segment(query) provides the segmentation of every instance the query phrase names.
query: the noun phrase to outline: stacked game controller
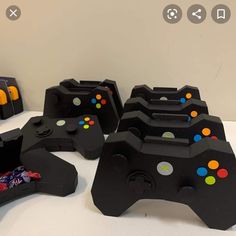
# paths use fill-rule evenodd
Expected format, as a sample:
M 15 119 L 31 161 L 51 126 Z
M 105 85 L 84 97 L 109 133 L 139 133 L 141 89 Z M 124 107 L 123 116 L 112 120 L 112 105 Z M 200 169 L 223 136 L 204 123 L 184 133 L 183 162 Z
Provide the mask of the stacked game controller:
M 10 158 L 3 158 L 1 167 L 5 168 L 0 171 L 0 191 L 0 204 L 21 196 L 38 191 L 61 196 L 64 196 L 74 192 L 77 185 L 77 172 L 74 166 L 58 158 L 49 152 L 64 151 L 78 151 L 81 155 L 90 160 L 98 158 L 101 154 L 104 143 L 104 133 L 109 133 L 115 131 L 123 111 L 123 107 L 121 101 L 118 89 L 114 81 L 106 80 L 102 82 L 96 81 L 82 81 L 78 82 L 73 79 L 61 81 L 59 86 L 53 87 L 46 90 L 45 104 L 43 116 L 32 117 L 24 126 L 21 131 L 22 135 L 17 131 L 12 131 L 2 135 L 3 147 L 1 156 L 6 156 L 9 148 L 13 153 L 9 152 Z M 14 97 L 12 92 L 11 98 Z M 31 178 L 34 181 L 30 182 Z M 15 136 L 17 140 L 14 140 Z
M 92 188 L 92 195 L 94 203 L 104 215 L 119 216 L 133 204 L 140 199 L 162 199 L 186 204 L 211 228 L 224 230 L 236 224 L 236 207 L 235 203 L 236 195 L 236 163 L 235 156 L 230 145 L 225 139 L 224 129 L 220 118 L 208 115 L 208 111 L 206 103 L 200 100 L 200 95 L 197 88 L 186 86 L 179 90 L 171 88 L 157 88 L 151 89 L 146 86 L 135 86 L 130 97 L 124 105 L 124 113 L 121 119 L 116 133 L 109 135 L 104 145 Z
M 23 128 L 22 130 L 24 137 L 22 148 L 22 152 L 24 153 L 31 150 L 42 148 L 48 151 L 78 151 L 87 159 L 95 159 L 100 156 L 104 142 L 104 133 L 109 133 L 115 131 L 117 127 L 119 119 L 123 112 L 123 108 L 118 89 L 115 81 L 108 80 L 102 81 L 82 81 L 78 82 L 72 78 L 61 82 L 59 86 L 56 86 L 46 89 L 44 112 L 43 116 L 31 118 Z
M 87 114 L 97 116 L 100 124 L 104 133 L 108 134 L 115 131 L 117 127 L 120 118 L 123 112 L 123 108 L 121 100 L 117 86 L 115 81 L 107 80 L 102 81 L 104 82 L 96 81 L 82 81 L 78 82 L 73 79 L 69 79 L 61 82 L 59 86 L 55 86 L 47 89 L 46 91 L 44 109 L 44 116 L 52 118 L 67 118 L 76 117 Z
M 10 117 L 23 111 L 23 103 L 19 88 L 18 86 L 15 78 L 5 77 L 0 77 L 0 119 L 6 119 Z

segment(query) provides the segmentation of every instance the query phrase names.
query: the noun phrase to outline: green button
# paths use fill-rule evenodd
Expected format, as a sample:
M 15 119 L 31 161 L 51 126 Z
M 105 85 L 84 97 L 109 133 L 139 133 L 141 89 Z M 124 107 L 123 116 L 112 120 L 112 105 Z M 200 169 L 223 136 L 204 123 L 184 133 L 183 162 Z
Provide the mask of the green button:
M 88 126 L 87 124 L 82 127 L 85 129 L 89 129 L 89 124 Z
M 216 181 L 215 177 L 211 176 L 209 176 L 205 178 L 205 183 L 208 185 L 214 185 Z
M 101 104 L 99 103 L 97 103 L 96 106 L 97 109 L 100 109 L 101 108 Z

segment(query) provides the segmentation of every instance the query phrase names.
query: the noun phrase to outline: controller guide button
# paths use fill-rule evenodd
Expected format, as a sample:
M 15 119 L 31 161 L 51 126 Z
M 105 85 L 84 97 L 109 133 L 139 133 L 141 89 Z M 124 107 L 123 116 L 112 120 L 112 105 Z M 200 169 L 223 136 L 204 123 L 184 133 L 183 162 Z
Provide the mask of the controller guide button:
M 175 137 L 174 133 L 170 132 L 164 132 L 162 135 L 163 138 L 175 138 Z
M 66 121 L 64 120 L 58 120 L 56 123 L 56 125 L 60 127 L 65 125 L 66 123 Z
M 197 175 L 201 177 L 205 177 L 208 173 L 207 169 L 204 167 L 199 167 L 197 170 Z
M 208 162 L 208 167 L 213 170 L 214 170 L 218 169 L 219 165 L 219 162 L 215 160 L 212 160 Z
M 169 99 L 166 97 L 161 97 L 160 100 L 165 101 Z
M 209 136 L 211 134 L 211 130 L 209 128 L 206 128 L 202 129 L 202 134 L 205 136 Z
M 187 99 L 191 99 L 192 98 L 192 94 L 190 93 L 186 93 L 186 97 Z
M 217 172 L 217 176 L 220 178 L 226 178 L 228 175 L 228 171 L 227 170 L 222 168 L 223 169 L 219 169 Z
M 80 106 L 81 105 L 81 101 L 80 98 L 76 97 L 73 99 L 73 104 L 76 106 Z
M 216 181 L 215 177 L 213 176 L 209 176 L 205 178 L 205 183 L 208 185 L 214 185 Z
M 164 176 L 168 176 L 172 174 L 174 169 L 173 170 L 173 166 L 168 162 L 162 161 L 164 162 L 160 162 L 157 166 L 157 170 L 159 174 Z
M 190 114 L 192 118 L 194 118 L 198 116 L 198 112 L 196 111 L 192 111 Z

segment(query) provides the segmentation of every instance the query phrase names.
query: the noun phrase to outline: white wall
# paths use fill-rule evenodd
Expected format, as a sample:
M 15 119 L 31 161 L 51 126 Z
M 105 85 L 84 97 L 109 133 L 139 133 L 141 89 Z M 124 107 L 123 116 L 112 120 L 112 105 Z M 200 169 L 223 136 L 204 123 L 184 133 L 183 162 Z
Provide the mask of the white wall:
M 211 114 L 220 116 L 226 120 L 236 120 L 236 111 L 234 103 L 236 99 L 235 87 L 236 63 L 236 1 L 230 0 L 219 1 L 214 0 L 208 1 L 196 1 L 206 7 L 208 14 L 206 21 L 199 25 L 194 25 L 188 21 L 186 14 L 188 7 L 196 2 L 180 0 L 171 1 L 143 0 L 72 0 L 68 1 L 62 0 L 21 0 L 17 1 L 5 0 L 0 2 L 0 75 L 16 76 L 21 87 L 27 109 L 36 110 L 41 110 L 43 105 L 44 93 L 45 88 L 56 84 L 61 80 L 68 78 L 102 80 L 106 78 L 117 80 L 123 100 L 129 96 L 131 88 L 136 84 L 146 83 L 150 86 L 175 86 L 180 87 L 186 84 L 198 86 L 201 90 L 202 98 L 207 101 Z M 183 20 L 175 25 L 166 24 L 162 17 L 162 10 L 169 3 L 177 3 L 183 10 Z M 232 14 L 230 22 L 220 26 L 212 21 L 210 14 L 211 10 L 218 3 L 223 3 L 229 6 Z M 22 9 L 22 15 L 20 19 L 14 22 L 9 21 L 5 16 L 5 9 L 12 4 L 16 4 Z

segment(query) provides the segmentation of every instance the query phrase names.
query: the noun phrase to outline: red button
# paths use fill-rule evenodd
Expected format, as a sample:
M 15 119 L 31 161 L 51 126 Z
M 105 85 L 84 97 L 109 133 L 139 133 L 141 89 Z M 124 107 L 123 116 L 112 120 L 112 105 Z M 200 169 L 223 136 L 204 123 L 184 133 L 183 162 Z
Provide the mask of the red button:
M 104 99 L 102 99 L 101 102 L 102 105 L 104 105 L 108 102 Z
M 89 123 L 89 125 L 93 126 L 95 123 L 93 120 L 91 120 L 87 123 Z
M 214 140 L 218 140 L 218 137 L 216 136 L 212 136 L 210 137 Z
M 218 177 L 221 178 L 226 178 L 228 175 L 228 171 L 225 169 L 219 169 L 217 172 Z

